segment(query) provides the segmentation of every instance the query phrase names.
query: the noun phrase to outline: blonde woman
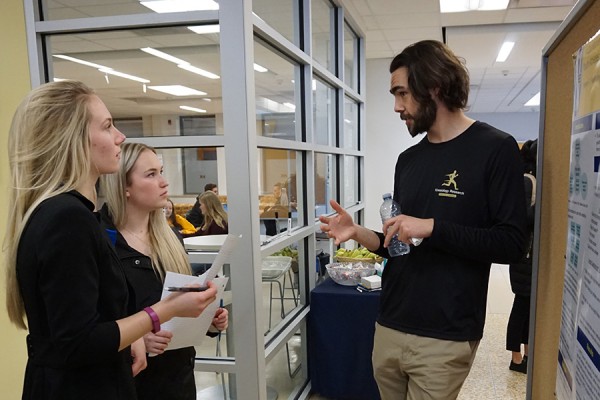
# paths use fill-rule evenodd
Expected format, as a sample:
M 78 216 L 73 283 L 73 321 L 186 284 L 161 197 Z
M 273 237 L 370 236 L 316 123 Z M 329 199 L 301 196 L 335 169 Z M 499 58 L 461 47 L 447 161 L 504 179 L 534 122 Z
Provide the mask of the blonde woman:
M 184 248 L 164 217 L 163 209 L 168 203 L 168 183 L 162 174 L 162 164 L 152 147 L 136 143 L 127 143 L 122 146 L 121 165 L 118 173 L 102 177 L 101 184 L 107 200 L 100 212 L 104 226 L 107 230 L 116 230 L 115 249 L 134 293 L 134 311 L 141 310 L 161 299 L 165 275 L 167 271 L 191 275 L 190 266 Z M 172 332 L 162 330 L 144 335 L 144 340 L 147 351 L 159 356 L 147 358 L 148 368 L 135 377 L 138 399 L 191 400 L 196 398 L 196 389 L 194 379 L 194 367 L 195 349 L 190 347 L 167 351 Z M 225 309 L 219 308 L 213 320 L 215 334 L 227 327 L 228 315 Z
M 127 308 L 129 293 L 123 270 L 94 213 L 96 197 L 95 184 L 101 175 L 115 172 L 119 169 L 120 146 L 126 137 L 114 127 L 111 115 L 104 104 L 89 87 L 77 81 L 62 81 L 43 85 L 32 91 L 18 107 L 10 128 L 8 153 L 11 175 L 9 214 L 5 245 L 7 273 L 6 286 L 8 318 L 20 328 L 29 330 L 27 341 L 28 356 L 22 399 L 136 399 L 133 376 L 145 367 L 144 346 L 141 337 L 152 330 L 160 330 L 160 323 L 177 316 L 198 316 L 217 295 L 214 286 L 202 293 L 177 294 L 129 317 Z
M 200 229 L 197 231 L 197 235 L 202 236 L 207 235 L 228 234 L 228 220 L 227 215 L 217 195 L 211 191 L 206 191 L 199 196 L 200 209 L 204 217 L 204 222 Z

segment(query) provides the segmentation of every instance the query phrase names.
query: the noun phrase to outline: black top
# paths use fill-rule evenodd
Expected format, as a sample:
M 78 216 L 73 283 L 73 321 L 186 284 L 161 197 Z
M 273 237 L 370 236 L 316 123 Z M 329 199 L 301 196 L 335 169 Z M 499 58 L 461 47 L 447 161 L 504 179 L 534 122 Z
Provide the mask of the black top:
M 147 357 L 148 366 L 134 378 L 139 400 L 196 400 L 196 389 L 193 370 L 194 370 L 195 352 L 194 346 L 179 349 L 169 350 L 162 354 L 152 357 Z M 130 312 L 135 313 L 160 301 L 163 288 L 163 282 L 153 269 L 151 259 L 147 256 L 130 247 L 121 233 L 117 231 L 115 247 L 119 258 L 124 268 L 126 276 L 132 287 L 133 299 Z M 100 211 L 103 227 L 109 229 L 116 230 L 109 214 L 106 203 Z
M 507 263 L 520 259 L 525 249 L 525 212 L 521 161 L 517 145 L 513 137 L 484 123 L 476 122 L 453 140 L 441 143 L 430 143 L 426 137 L 419 143 L 399 155 L 395 173 L 394 199 L 399 203 L 402 213 L 419 218 L 434 218 L 433 234 L 418 247 L 411 246 L 410 254 L 389 259 L 383 273 L 381 303 L 378 321 L 381 325 L 407 333 L 447 340 L 465 341 L 481 339 L 485 320 L 489 273 L 492 262 Z M 386 250 L 382 246 L 376 253 L 389 258 Z M 379 234 L 382 245 L 384 235 Z
M 531 205 L 533 189 L 533 180 L 523 175 L 525 192 L 525 201 L 527 212 L 527 227 L 528 243 L 527 250 L 520 261 L 516 263 L 511 263 L 509 267 L 509 275 L 511 286 L 513 293 L 523 296 L 531 296 L 532 258 L 532 252 L 534 227 L 535 209 L 535 204 Z
M 128 290 L 126 280 L 117 257 L 93 212 L 94 205 L 79 193 L 73 191 L 49 198 L 34 210 L 22 234 L 17 251 L 17 278 L 25 307 L 29 328 L 27 341 L 29 355 L 25 377 L 23 399 L 136 399 L 131 367 L 130 347 L 119 352 L 120 332 L 115 321 L 127 315 Z
M 201 211 L 200 207 L 200 203 L 198 199 L 198 197 L 190 210 L 186 213 L 185 218 L 197 228 L 201 227 L 203 225 L 204 221 L 204 217 Z

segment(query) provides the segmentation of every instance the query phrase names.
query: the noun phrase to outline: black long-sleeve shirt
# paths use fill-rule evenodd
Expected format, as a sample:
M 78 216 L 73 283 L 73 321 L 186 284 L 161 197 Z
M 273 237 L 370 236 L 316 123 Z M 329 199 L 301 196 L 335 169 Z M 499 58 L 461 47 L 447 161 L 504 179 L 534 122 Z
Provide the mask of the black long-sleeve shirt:
M 521 162 L 517 144 L 511 136 L 484 123 L 476 122 L 453 140 L 441 143 L 430 143 L 426 137 L 419 143 L 399 155 L 395 173 L 394 199 L 399 203 L 403 214 L 419 218 L 434 218 L 433 234 L 417 247 L 411 246 L 411 252 L 407 255 L 389 259 L 383 274 L 381 300 L 378 321 L 381 325 L 407 333 L 447 340 L 465 341 L 481 339 L 485 320 L 489 273 L 492 262 L 507 263 L 520 259 L 525 249 L 526 235 L 526 223 Z M 380 246 L 378 254 L 388 258 L 387 250 Z M 384 235 L 379 234 L 382 245 Z
M 135 399 L 130 349 L 119 350 L 120 334 L 116 320 L 127 316 L 128 290 L 126 279 L 116 254 L 93 212 L 94 205 L 79 193 L 74 191 L 55 196 L 43 202 L 34 210 L 20 238 L 17 254 L 17 277 L 26 312 L 29 331 L 27 340 L 29 357 L 25 377 L 23 399 L 45 400 L 92 399 Z

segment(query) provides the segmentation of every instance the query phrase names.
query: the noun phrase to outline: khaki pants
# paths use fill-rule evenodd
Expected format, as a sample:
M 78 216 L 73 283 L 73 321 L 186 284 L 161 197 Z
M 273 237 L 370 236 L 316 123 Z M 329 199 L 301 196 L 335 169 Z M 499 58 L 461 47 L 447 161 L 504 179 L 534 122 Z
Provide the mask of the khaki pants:
M 374 374 L 381 396 L 382 400 L 449 400 L 456 399 L 461 387 L 469 372 L 480 341 L 464 342 L 457 342 L 424 337 L 408 334 L 381 326 L 376 324 L 373 353 L 372 357 Z

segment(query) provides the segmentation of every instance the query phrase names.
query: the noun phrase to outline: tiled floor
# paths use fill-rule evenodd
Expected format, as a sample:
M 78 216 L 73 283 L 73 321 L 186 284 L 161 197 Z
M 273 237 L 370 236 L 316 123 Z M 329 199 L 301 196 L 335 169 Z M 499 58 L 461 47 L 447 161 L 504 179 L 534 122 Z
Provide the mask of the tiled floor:
M 508 270 L 508 265 L 493 265 L 490 277 L 489 288 L 487 317 L 483 340 L 480 344 L 474 364 L 457 400 L 525 400 L 526 382 L 526 375 L 515 372 L 509 370 L 510 354 L 505 348 L 506 327 L 510 310 L 512 306 L 513 295 L 510 289 Z M 281 353 L 275 356 L 267 366 L 266 374 L 268 385 L 278 390 L 278 399 L 287 399 L 293 387 L 303 379 L 300 375 L 292 379 L 288 376 L 286 351 L 285 347 Z M 196 374 L 196 380 L 199 393 L 205 388 L 220 383 L 220 377 L 213 373 L 202 372 Z M 290 356 L 293 364 L 297 363 L 297 354 L 296 350 L 300 348 L 299 338 L 295 337 L 290 341 Z M 198 396 L 198 399 L 223 399 L 222 394 L 211 393 L 210 395 Z M 275 301 L 273 311 L 274 325 L 279 319 L 279 305 Z M 208 352 L 214 352 L 214 341 L 206 340 L 202 347 L 208 346 Z M 268 285 L 264 285 L 264 292 L 266 312 L 268 312 Z M 310 400 L 331 400 L 315 395 L 311 395 Z

